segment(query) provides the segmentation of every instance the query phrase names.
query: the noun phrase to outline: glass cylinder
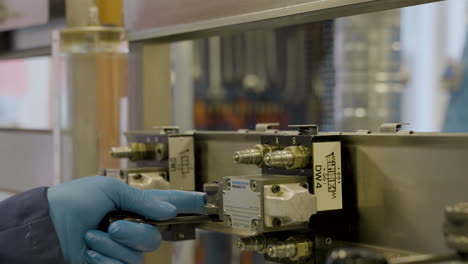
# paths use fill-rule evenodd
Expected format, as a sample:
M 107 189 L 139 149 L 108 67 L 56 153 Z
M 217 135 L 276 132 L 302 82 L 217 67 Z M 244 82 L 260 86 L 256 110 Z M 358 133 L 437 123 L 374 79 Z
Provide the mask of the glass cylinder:
M 54 89 L 54 175 L 56 183 L 98 174 L 102 168 L 114 168 L 119 167 L 119 161 L 111 158 L 109 154 L 110 147 L 121 145 L 121 132 L 126 129 L 126 95 L 128 47 L 124 39 L 124 29 L 116 27 L 88 26 L 90 27 L 71 28 L 55 32 L 53 37 Z

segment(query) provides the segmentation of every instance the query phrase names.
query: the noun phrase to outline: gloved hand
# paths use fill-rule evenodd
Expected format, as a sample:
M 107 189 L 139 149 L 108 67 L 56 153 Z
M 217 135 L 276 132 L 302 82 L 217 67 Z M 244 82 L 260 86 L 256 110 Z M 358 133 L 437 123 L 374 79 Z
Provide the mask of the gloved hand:
M 155 251 L 161 244 L 161 235 L 158 229 L 150 225 L 125 221 L 116 221 L 109 226 L 107 233 L 96 230 L 103 217 L 111 211 L 122 210 L 133 212 L 154 220 L 165 220 L 173 218 L 179 213 L 198 213 L 202 214 L 205 202 L 203 193 L 178 191 L 148 190 L 142 191 L 109 177 L 95 176 L 72 181 L 49 188 L 47 192 L 47 197 L 49 205 L 49 213 L 58 236 L 65 262 L 71 264 L 81 264 L 85 263 L 96 264 L 108 263 L 113 264 L 127 264 L 142 263 L 142 251 Z

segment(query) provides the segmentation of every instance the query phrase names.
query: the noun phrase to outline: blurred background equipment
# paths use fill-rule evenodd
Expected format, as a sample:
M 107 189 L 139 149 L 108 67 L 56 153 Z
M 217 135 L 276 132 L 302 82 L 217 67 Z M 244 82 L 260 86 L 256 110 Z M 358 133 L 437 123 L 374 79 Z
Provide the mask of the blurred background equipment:
M 274 30 L 239 33 L 226 37 L 214 37 L 208 40 L 198 40 L 193 43 L 194 70 L 198 73 L 193 77 L 194 97 L 194 109 L 180 109 L 185 113 L 194 113 L 194 127 L 198 129 L 235 129 L 255 126 L 256 123 L 264 123 L 272 121 L 289 124 L 311 122 L 322 124 L 321 119 L 324 111 L 319 99 L 321 93 L 331 93 L 332 87 L 328 86 L 327 92 L 320 84 L 314 83 L 312 76 L 319 74 L 322 64 L 321 60 L 325 47 L 322 43 L 322 35 L 332 34 L 323 30 L 331 23 L 327 22 Z M 214 69 L 220 69 L 222 74 L 213 74 Z M 332 119 L 327 112 L 327 122 L 332 123 Z M 174 89 L 187 89 L 176 85 Z M 215 49 L 221 52 L 211 52 Z
M 400 34 L 401 18 L 401 10 L 387 11 L 338 19 L 335 28 L 335 48 L 334 52 L 336 67 L 336 91 L 337 95 L 335 109 L 338 129 L 348 131 L 356 131 L 360 129 L 370 129 L 376 127 L 385 122 L 397 122 L 401 120 L 401 93 L 405 86 L 410 74 L 402 63 Z
M 55 74 L 53 83 L 54 87 L 54 146 L 55 158 L 54 171 L 56 181 L 61 182 L 97 174 L 100 168 L 118 166 L 108 155 L 108 151 L 111 146 L 119 145 L 121 138 L 120 134 L 126 111 L 126 85 L 127 45 L 125 41 L 123 28 L 118 27 L 119 20 L 112 25 L 102 25 L 99 9 L 99 5 L 95 5 L 93 0 L 87 5 L 74 6 L 77 1 L 69 1 L 67 8 L 68 28 L 54 32 L 52 48 Z M 82 11 L 86 14 L 86 23 L 84 24 Z

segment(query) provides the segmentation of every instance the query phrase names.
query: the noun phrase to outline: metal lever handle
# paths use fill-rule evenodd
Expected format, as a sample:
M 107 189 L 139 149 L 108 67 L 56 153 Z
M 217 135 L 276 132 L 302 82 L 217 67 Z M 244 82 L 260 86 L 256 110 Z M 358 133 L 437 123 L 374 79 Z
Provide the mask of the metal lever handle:
M 210 222 L 214 222 L 218 220 L 214 216 L 200 215 L 181 215 L 169 220 L 159 221 L 148 219 L 140 215 L 133 213 L 125 211 L 113 211 L 106 215 L 99 225 L 99 230 L 103 231 L 107 231 L 109 225 L 116 221 L 121 220 L 132 221 L 132 222 L 149 224 L 160 228 L 164 228 L 170 225 L 192 224 L 196 224 Z

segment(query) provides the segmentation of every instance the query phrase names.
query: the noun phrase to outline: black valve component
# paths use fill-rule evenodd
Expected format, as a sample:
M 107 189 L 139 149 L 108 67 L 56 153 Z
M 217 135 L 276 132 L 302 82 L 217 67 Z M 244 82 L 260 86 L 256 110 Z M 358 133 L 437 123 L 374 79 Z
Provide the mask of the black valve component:
M 173 219 L 161 221 L 157 221 L 149 219 L 137 214 L 125 211 L 113 211 L 106 215 L 99 225 L 98 229 L 107 233 L 108 228 L 114 221 L 123 220 L 152 225 L 156 227 L 161 231 L 163 240 L 170 241 L 190 240 L 195 238 L 195 229 L 198 224 L 218 221 L 218 218 L 214 216 L 200 215 L 180 215 Z

